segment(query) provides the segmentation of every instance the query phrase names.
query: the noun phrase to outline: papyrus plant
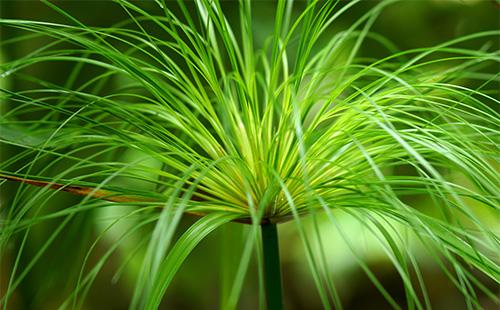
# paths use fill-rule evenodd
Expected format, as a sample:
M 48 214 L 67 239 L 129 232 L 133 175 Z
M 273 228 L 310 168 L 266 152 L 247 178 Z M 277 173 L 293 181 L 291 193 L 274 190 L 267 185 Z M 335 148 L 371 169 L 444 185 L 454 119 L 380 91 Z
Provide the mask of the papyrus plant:
M 313 247 L 329 242 L 303 225 L 304 217 L 326 216 L 335 227 L 338 221 L 333 211 L 342 210 L 365 221 L 378 236 L 399 275 L 406 294 L 406 305 L 398 304 L 361 259 L 357 262 L 393 308 L 432 308 L 418 264 L 405 236 L 394 233 L 396 223 L 425 248 L 460 292 L 468 309 L 482 307 L 476 293 L 480 291 L 498 304 L 498 297 L 484 283 L 484 277 L 498 284 L 500 275 L 498 264 L 499 240 L 488 219 L 498 217 L 498 69 L 499 53 L 489 43 L 499 39 L 499 30 L 472 34 L 434 46 L 399 52 L 378 60 L 357 57 L 366 40 L 374 40 L 392 50 L 390 43 L 369 31 L 381 11 L 394 0 L 377 3 L 346 30 L 336 31 L 330 26 L 359 1 L 277 2 L 273 29 L 265 42 L 255 42 L 252 7 L 259 2 L 239 1 L 237 18 L 228 18 L 219 1 L 174 2 L 156 1 L 157 7 L 119 0 L 116 9 L 125 12 L 130 18 L 109 28 L 90 27 L 49 2 L 45 3 L 68 22 L 0 19 L 2 29 L 15 28 L 24 34 L 1 42 L 1 48 L 12 48 L 28 39 L 38 43 L 21 57 L 0 63 L 0 78 L 30 87 L 1 87 L 0 98 L 7 106 L 0 118 L 1 145 L 14 151 L 0 163 L 3 186 L 18 180 L 16 190 L 2 193 L 0 249 L 15 256 L 0 301 L 6 310 L 12 295 L 58 236 L 79 213 L 95 211 L 112 203 L 133 206 L 126 214 L 115 218 L 110 227 L 126 219 L 136 223 L 94 263 L 88 259 L 100 237 L 84 249 L 88 253 L 73 289 L 61 308 L 79 308 L 102 266 L 124 239 L 142 235 L 140 266 L 130 307 L 134 309 L 158 308 L 177 270 L 196 245 L 215 229 L 233 220 L 250 226 L 240 264 L 222 308 L 236 308 L 248 265 L 255 252 L 259 267 L 262 307 L 281 308 L 281 294 L 276 224 L 293 220 L 302 241 L 315 285 L 324 308 L 342 308 L 337 289 L 343 279 L 332 280 L 326 263 L 336 258 L 317 254 Z M 72 63 L 73 71 L 61 84 L 40 78 L 29 68 L 46 63 Z M 38 224 L 59 218 L 58 225 L 35 254 L 27 255 L 24 246 Z M 201 217 L 179 239 L 174 238 L 178 223 L 185 213 Z M 53 207 L 50 201 L 64 190 L 84 197 L 76 203 Z M 409 203 L 406 196 L 422 197 L 426 206 Z M 22 241 L 14 251 L 8 248 L 13 239 Z M 19 269 L 19 261 L 27 256 L 26 268 Z M 81 79 L 84 71 L 90 70 L 92 78 Z M 140 233 L 153 226 L 146 235 Z

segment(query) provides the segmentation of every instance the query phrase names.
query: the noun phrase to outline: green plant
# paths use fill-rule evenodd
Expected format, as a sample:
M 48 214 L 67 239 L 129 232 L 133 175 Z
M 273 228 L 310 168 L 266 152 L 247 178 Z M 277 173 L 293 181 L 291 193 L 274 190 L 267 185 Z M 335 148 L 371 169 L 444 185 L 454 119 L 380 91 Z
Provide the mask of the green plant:
M 238 22 L 230 21 L 218 1 L 177 2 L 174 10 L 172 3 L 157 1 L 163 15 L 148 12 L 138 2 L 116 1 L 130 18 L 110 28 L 89 27 L 50 2 L 44 2 L 68 20 L 67 24 L 24 20 L 0 19 L 0 26 L 22 29 L 26 34 L 1 42 L 4 48 L 24 40 L 48 40 L 22 57 L 1 64 L 1 77 L 25 81 L 31 87 L 24 89 L 2 88 L 2 96 L 12 107 L 1 115 L 0 136 L 3 146 L 14 146 L 19 153 L 1 161 L 1 178 L 22 182 L 12 195 L 8 207 L 2 207 L 1 246 L 6 250 L 12 239 L 21 239 L 2 301 L 6 310 L 10 296 L 55 240 L 79 214 L 108 206 L 110 202 L 133 206 L 111 222 L 104 232 L 128 219 L 135 223 L 87 270 L 91 257 L 103 233 L 88 248 L 76 283 L 62 307 L 82 307 L 87 292 L 107 260 L 125 239 L 147 235 L 137 246 L 141 263 L 130 308 L 157 309 L 174 275 L 191 251 L 211 232 L 231 221 L 249 224 L 242 259 L 221 307 L 236 308 L 252 252 L 256 252 L 262 294 L 265 286 L 271 298 L 280 291 L 279 270 L 276 265 L 276 224 L 293 220 L 302 239 L 311 273 L 324 308 L 342 308 L 337 285 L 330 277 L 316 218 L 325 215 L 335 228 L 339 224 L 332 210 L 340 210 L 366 222 L 366 226 L 377 236 L 401 278 L 406 296 L 406 308 L 431 308 L 416 256 L 408 247 L 408 239 L 398 234 L 400 226 L 426 249 L 464 297 L 468 309 L 481 307 L 475 291 L 481 291 L 498 304 L 498 298 L 477 275 L 477 271 L 497 283 L 500 276 L 496 254 L 499 249 L 498 235 L 487 223 L 488 216 L 498 217 L 498 89 L 499 75 L 487 71 L 498 66 L 499 53 L 483 43 L 498 38 L 499 31 L 475 33 L 436 46 L 394 53 L 377 61 L 356 56 L 367 37 L 393 50 L 391 43 L 369 31 L 381 10 L 395 1 L 383 1 L 368 11 L 349 28 L 325 40 L 323 35 L 334 21 L 358 2 L 311 1 L 295 16 L 292 2 L 278 1 L 273 32 L 262 48 L 254 47 L 251 1 L 240 1 Z M 29 73 L 28 67 L 46 62 L 69 62 L 75 65 L 71 75 L 58 85 Z M 27 243 L 40 223 L 60 219 L 41 248 L 32 255 L 23 270 L 18 270 Z M 362 259 L 358 259 L 361 268 L 393 308 L 401 308 Z M 52 206 L 51 201 L 60 190 L 86 196 L 72 206 Z M 183 213 L 201 217 L 175 241 L 175 232 Z M 427 199 L 428 207 L 415 207 L 403 199 L 410 195 Z M 94 71 L 91 79 L 79 81 L 79 76 L 87 67 Z M 302 224 L 306 216 L 314 219 L 312 230 Z M 468 41 L 483 48 L 467 49 L 460 46 Z M 267 300 L 278 307 L 282 298 Z M 467 180 L 467 186 L 455 179 L 459 177 Z

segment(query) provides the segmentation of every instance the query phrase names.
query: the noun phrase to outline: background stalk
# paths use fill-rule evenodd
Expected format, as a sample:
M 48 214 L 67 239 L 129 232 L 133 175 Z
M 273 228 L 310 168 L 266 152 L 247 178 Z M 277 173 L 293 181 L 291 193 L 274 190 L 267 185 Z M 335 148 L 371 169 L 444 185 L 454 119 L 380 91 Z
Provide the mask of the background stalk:
M 283 309 L 282 286 L 279 251 L 278 236 L 276 224 L 262 224 L 261 226 L 264 258 L 265 284 L 267 309 L 270 310 Z

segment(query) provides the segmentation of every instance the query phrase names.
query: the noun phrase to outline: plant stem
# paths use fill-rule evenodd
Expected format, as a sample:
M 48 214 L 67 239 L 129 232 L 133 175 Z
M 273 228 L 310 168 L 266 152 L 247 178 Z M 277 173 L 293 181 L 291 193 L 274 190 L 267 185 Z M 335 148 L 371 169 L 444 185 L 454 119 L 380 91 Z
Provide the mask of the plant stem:
M 279 310 L 283 309 L 282 296 L 282 286 L 280 264 L 279 249 L 277 228 L 276 224 L 262 224 L 261 226 L 263 247 L 264 263 L 264 271 L 266 295 L 267 307 L 268 310 Z

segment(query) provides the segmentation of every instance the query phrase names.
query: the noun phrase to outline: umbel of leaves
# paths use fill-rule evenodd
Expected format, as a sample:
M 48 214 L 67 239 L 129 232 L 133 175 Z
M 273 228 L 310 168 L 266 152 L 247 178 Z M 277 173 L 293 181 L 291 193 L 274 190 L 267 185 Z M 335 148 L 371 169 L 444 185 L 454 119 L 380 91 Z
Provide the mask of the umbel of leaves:
M 311 234 L 304 228 L 302 216 L 324 214 L 336 226 L 335 209 L 363 218 L 381 233 L 406 288 L 409 302 L 419 308 L 429 306 L 409 277 L 416 262 L 407 262 L 404 240 L 395 238 L 382 223 L 388 219 L 406 227 L 409 232 L 453 266 L 453 274 L 443 267 L 472 307 L 477 305 L 472 284 L 481 284 L 466 266 L 471 266 L 498 283 L 500 271 L 492 253 L 499 249 L 498 238 L 485 224 L 481 212 L 498 215 L 498 123 L 498 75 L 480 71 L 498 65 L 498 50 L 461 48 L 462 42 L 482 43 L 498 39 L 498 30 L 467 35 L 433 47 L 397 52 L 387 41 L 369 32 L 381 10 L 394 1 L 381 1 L 344 31 L 332 32 L 331 25 L 357 2 L 313 2 L 293 11 L 293 2 L 278 1 L 273 29 L 265 42 L 255 40 L 251 1 L 238 2 L 237 17 L 226 15 L 219 1 L 167 3 L 154 8 L 136 2 L 116 1 L 129 19 L 108 28 L 90 27 L 48 2 L 68 23 L 5 19 L 0 20 L 1 27 L 18 29 L 23 35 L 1 42 L 5 49 L 27 40 L 46 43 L 0 65 L 1 77 L 30 87 L 1 89 L 0 99 L 9 103 L 9 110 L 1 114 L 1 145 L 16 147 L 17 154 L 1 161 L 0 177 L 42 187 L 39 191 L 23 185 L 3 212 L 2 246 L 16 235 L 48 217 L 68 218 L 103 205 L 102 200 L 135 205 L 134 214 L 141 215 L 138 226 L 155 223 L 134 295 L 133 307 L 158 305 L 173 275 L 192 248 L 210 232 L 230 220 L 257 225 L 294 220 L 310 256 Z M 29 69 L 47 63 L 71 63 L 73 70 L 62 84 L 29 73 Z M 52 194 L 49 188 L 86 196 L 78 205 L 56 210 L 44 206 Z M 365 40 L 375 40 L 395 53 L 381 60 L 367 60 L 358 56 Z M 187 213 L 203 217 L 168 251 L 180 215 Z M 315 281 L 325 305 L 334 287 Z M 93 281 L 93 276 L 80 278 L 72 297 L 75 301 L 81 290 Z M 424 209 L 403 199 L 411 195 L 429 203 Z M 6 300 L 20 282 L 13 279 L 2 301 Z M 376 285 L 394 306 L 398 307 L 380 284 Z M 322 268 L 310 263 L 317 280 Z M 477 286 L 498 302 L 488 288 Z M 158 274 L 150 279 L 145 274 Z

